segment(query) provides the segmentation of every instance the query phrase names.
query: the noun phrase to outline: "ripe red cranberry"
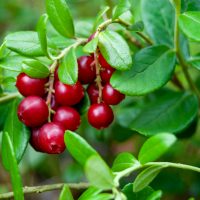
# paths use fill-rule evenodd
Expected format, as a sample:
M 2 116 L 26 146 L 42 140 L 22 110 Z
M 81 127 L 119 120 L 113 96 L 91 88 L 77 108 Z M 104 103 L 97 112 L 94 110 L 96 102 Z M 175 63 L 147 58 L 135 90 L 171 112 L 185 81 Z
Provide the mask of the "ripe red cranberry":
M 47 78 L 43 79 L 38 79 L 29 77 L 29 76 L 24 73 L 20 73 L 17 77 L 16 86 L 18 90 L 22 95 L 26 97 L 28 96 L 32 96 L 34 95 L 42 97 L 45 95 L 45 84 L 46 84 L 48 80 Z
M 55 95 L 52 94 L 51 97 L 51 109 L 55 111 L 57 110 L 59 106 L 55 99 Z
M 64 84 L 59 81 L 55 83 L 55 98 L 57 103 L 64 106 L 71 106 L 76 104 L 79 103 L 84 96 L 84 89 L 82 85 L 78 81 L 76 84 L 72 85 L 70 85 Z
M 33 148 L 37 151 L 42 152 L 42 147 L 40 143 L 39 144 L 39 140 L 38 137 L 39 139 L 39 134 L 40 128 L 36 128 L 32 130 L 31 134 L 30 143 Z
M 54 72 L 54 80 L 55 82 L 59 81 L 58 72 L 58 66 L 57 66 Z
M 41 98 L 37 96 L 29 96 L 22 100 L 18 107 L 18 116 L 19 120 L 29 127 L 37 127 L 42 125 L 47 121 L 49 112 L 48 111 L 48 107 L 45 101 Z
M 104 102 L 109 105 L 116 105 L 120 103 L 125 97 L 126 96 L 115 89 L 108 83 L 104 86 L 104 87 L 102 91 L 102 97 Z
M 83 84 L 88 84 L 94 81 L 96 77 L 95 67 L 94 63 L 94 59 L 90 56 L 83 56 L 78 59 L 78 68 L 79 72 L 78 73 L 78 77 L 79 81 Z
M 111 68 L 110 64 L 108 64 L 108 63 L 105 59 L 101 53 L 100 52 L 98 59 L 101 66 L 105 68 Z
M 99 103 L 101 104 L 95 104 L 91 105 L 88 111 L 88 120 L 91 125 L 97 129 L 100 129 L 108 127 L 112 122 L 114 118 L 114 115 L 112 110 L 111 107 L 110 107 L 104 103 Z
M 104 68 L 106 67 L 101 67 L 101 70 L 100 75 L 102 80 L 102 84 L 103 82 L 104 84 L 110 82 L 111 77 L 115 70 L 115 69 L 110 67 L 108 68 L 109 67 Z
M 51 154 L 57 154 L 62 153 L 65 149 L 64 136 L 65 130 L 63 126 L 59 123 L 51 122 L 42 126 L 39 132 L 38 138 L 39 142 L 39 143 L 42 147 L 43 152 L 45 152 Z
M 89 85 L 87 89 L 87 92 L 89 96 L 91 104 L 93 104 L 98 102 L 99 92 L 98 88 L 96 83 L 93 83 Z
M 53 118 L 54 123 L 55 122 L 59 122 L 64 126 L 65 130 L 69 130 L 74 131 L 79 127 L 81 121 L 79 113 L 73 108 L 69 107 L 61 107 L 59 108 L 58 108 Z

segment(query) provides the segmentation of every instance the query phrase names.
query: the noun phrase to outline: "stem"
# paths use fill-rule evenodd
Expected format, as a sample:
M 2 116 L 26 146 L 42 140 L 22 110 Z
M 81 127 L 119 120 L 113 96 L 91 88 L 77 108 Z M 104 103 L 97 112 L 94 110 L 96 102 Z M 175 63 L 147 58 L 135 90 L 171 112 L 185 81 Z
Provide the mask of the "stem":
M 23 189 L 23 193 L 26 194 L 37 193 L 41 193 L 50 191 L 54 190 L 58 190 L 62 189 L 64 185 L 68 185 L 70 188 L 75 189 L 85 189 L 89 187 L 89 184 L 87 183 L 69 184 L 71 183 L 67 184 L 63 183 L 58 183 L 60 184 L 45 185 L 41 186 L 29 187 L 24 187 Z M 12 192 L 7 192 L 9 193 L 0 194 L 0 199 L 9 199 L 14 197 L 14 193 Z
M 20 93 L 14 93 L 10 94 L 6 94 L 5 96 L 0 97 L 0 103 L 3 103 L 11 100 L 21 95 L 18 94 Z
M 152 45 L 153 45 L 153 42 L 145 35 L 141 32 L 136 32 L 139 36 L 147 42 L 147 44 Z
M 171 80 L 174 85 L 181 90 L 184 90 L 184 87 L 176 74 L 175 72 L 174 75 Z
M 198 89 L 194 83 L 188 71 L 188 68 L 189 66 L 187 62 L 184 58 L 181 51 L 180 46 L 179 34 L 178 19 L 179 16 L 181 11 L 181 5 L 180 0 L 174 0 L 176 14 L 175 17 L 175 29 L 174 44 L 176 52 L 177 57 L 181 67 L 182 67 L 182 70 L 185 77 L 191 90 L 198 96 L 199 102 L 200 100 L 200 93 Z
M 98 58 L 99 54 L 97 49 L 96 52 L 94 54 L 95 61 L 96 71 L 96 82 L 98 87 L 99 93 L 98 99 L 98 103 L 101 103 L 102 101 L 102 88 L 103 88 L 102 86 L 100 73 L 101 69 L 101 64 L 100 66 Z

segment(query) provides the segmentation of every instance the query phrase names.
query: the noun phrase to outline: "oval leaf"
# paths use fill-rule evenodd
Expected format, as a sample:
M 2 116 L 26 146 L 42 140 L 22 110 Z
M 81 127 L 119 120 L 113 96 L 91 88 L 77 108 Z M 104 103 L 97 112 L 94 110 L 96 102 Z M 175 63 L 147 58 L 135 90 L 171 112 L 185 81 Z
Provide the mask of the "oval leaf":
M 79 198 L 78 200 L 88 200 L 90 198 L 97 196 L 102 190 L 98 188 L 93 187 L 89 187 Z
M 194 119 L 197 115 L 198 111 L 198 100 L 196 96 L 192 94 L 184 93 L 176 93 L 170 92 L 163 95 L 159 98 L 153 102 L 145 105 L 134 117 L 134 119 L 130 123 L 129 127 L 134 130 L 138 131 L 140 133 L 148 136 L 153 135 L 164 132 L 173 133 L 178 133 L 189 125 Z M 177 116 L 178 113 L 178 118 Z
M 99 34 L 99 41 L 98 45 L 103 56 L 106 60 L 112 67 L 117 69 L 120 70 L 125 70 L 130 69 L 132 62 L 130 51 L 129 47 L 126 42 L 122 37 L 122 36 L 117 33 L 113 31 L 107 31 L 109 30 L 105 31 L 104 31 Z
M 83 166 L 87 160 L 87 159 L 93 155 L 98 155 L 98 154 L 84 139 L 77 134 L 71 131 L 66 131 L 65 134 L 65 143 L 67 147 L 68 150 L 73 157 Z
M 119 154 L 116 159 L 115 159 L 113 164 L 112 169 L 114 172 L 119 172 L 131 167 L 135 166 L 133 165 L 138 165 L 138 162 L 136 158 L 130 153 L 125 152 L 120 154 Z
M 93 39 L 83 47 L 83 51 L 87 53 L 92 53 L 96 51 L 98 43 L 98 37 L 96 37 Z
M 10 34 L 6 37 L 6 44 L 7 48 L 11 49 L 11 50 L 23 55 L 30 57 L 36 57 L 43 56 L 44 54 L 41 48 L 40 42 L 37 33 L 32 31 L 21 31 L 23 32 L 18 32 Z
M 140 150 L 138 158 L 141 163 L 141 164 L 145 164 L 145 163 L 154 161 L 158 159 L 161 156 L 175 143 L 176 139 L 176 137 L 172 134 L 166 133 L 162 133 L 151 137 L 145 142 Z
M 136 95 L 143 95 L 151 92 L 158 89 L 164 85 L 170 80 L 174 70 L 175 64 L 175 52 L 169 49 L 165 46 L 152 46 L 143 49 L 135 55 L 133 68 L 129 71 L 123 72 L 118 71 L 112 76 L 111 81 L 112 86 L 118 90 L 123 93 L 131 96 Z
M 71 14 L 68 6 L 65 0 L 46 0 L 46 7 L 47 13 L 49 17 L 51 23 L 58 32 L 62 35 L 66 37 L 70 37 L 70 38 L 74 37 L 74 26 Z
M 70 190 L 68 186 L 66 185 L 64 185 L 60 195 L 59 198 L 59 200 L 74 200 L 74 199 Z
M 100 189 L 112 189 L 114 186 L 114 176 L 109 168 L 105 162 L 97 155 L 92 155 L 87 161 L 85 165 L 85 170 L 86 176 L 90 183 L 92 185 Z
M 138 192 L 142 190 L 150 184 L 156 177 L 164 167 L 167 167 L 165 166 L 153 166 L 149 167 L 141 172 L 136 178 L 133 184 L 133 190 L 134 192 Z
M 169 0 L 142 0 L 141 5 L 142 17 L 144 24 L 146 30 L 148 34 L 153 40 L 156 44 L 164 44 L 172 47 L 174 42 L 174 27 L 175 11 L 172 5 Z
M 179 25 L 181 29 L 187 37 L 196 41 L 200 41 L 200 12 L 191 11 L 189 12 L 183 13 L 179 18 Z
M 49 57 L 48 50 L 47 38 L 47 34 L 46 27 L 48 18 L 49 17 L 45 14 L 41 16 L 38 22 L 37 27 L 37 31 L 41 46 L 41 48 L 47 57 L 48 55 Z
M 66 84 L 72 85 L 76 83 L 78 79 L 78 67 L 77 60 L 74 48 L 70 48 L 70 49 L 66 55 L 65 56 L 61 64 L 58 69 L 58 73 L 59 79 L 60 81 Z
M 10 136 L 9 135 L 7 132 L 4 132 L 3 135 L 4 135 L 4 139 L 2 142 L 3 146 L 4 144 L 5 152 L 7 153 L 2 154 L 2 157 L 4 166 L 6 165 L 6 169 L 8 164 L 9 167 L 8 169 L 11 177 L 11 179 L 14 195 L 14 199 L 17 200 L 24 200 L 24 198 L 22 184 L 21 176 L 20 176 L 15 154 L 15 153 Z M 6 164 L 4 162 L 6 159 Z
M 40 62 L 36 60 L 25 60 L 24 62 L 23 60 L 22 71 L 25 73 L 29 76 L 33 78 L 45 78 L 49 76 L 50 72 L 48 68 L 49 67 L 47 67 Z
M 17 162 L 19 163 L 27 147 L 27 145 L 29 141 L 30 136 L 30 132 L 28 128 L 19 121 L 17 115 L 17 110 L 20 99 L 16 98 L 12 103 L 10 108 L 10 112 L 6 120 L 4 127 L 4 132 L 8 132 L 10 138 L 12 143 L 13 148 L 15 152 Z M 3 134 L 2 141 L 2 159 L 4 163 L 5 168 L 8 169 L 10 168 L 9 163 L 6 162 L 8 161 L 3 159 L 6 158 L 7 151 L 5 146 L 6 142 L 4 142 L 6 139 L 5 134 Z

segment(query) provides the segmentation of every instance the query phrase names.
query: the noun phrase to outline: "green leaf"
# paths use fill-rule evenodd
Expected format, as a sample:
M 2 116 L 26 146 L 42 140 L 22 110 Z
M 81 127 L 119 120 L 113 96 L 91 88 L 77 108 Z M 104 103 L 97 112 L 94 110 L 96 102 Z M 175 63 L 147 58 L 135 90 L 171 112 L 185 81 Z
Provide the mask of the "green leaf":
M 173 47 L 174 39 L 174 27 L 175 11 L 172 4 L 171 4 L 169 0 L 142 0 L 141 3 L 142 18 L 144 23 L 145 29 L 150 37 L 153 39 L 154 43 L 159 44 L 164 44 L 168 46 Z
M 131 8 L 131 4 L 130 4 L 129 0 L 119 0 L 119 2 L 115 9 L 114 10 L 112 18 L 114 20 L 116 19 Z
M 18 72 L 21 72 L 22 63 L 25 58 L 25 57 L 20 56 L 16 55 L 12 56 L 11 56 L 1 59 L 0 62 L 0 68 L 2 68 L 6 70 Z
M 98 45 L 103 56 L 106 60 L 112 67 L 117 69 L 120 70 L 125 70 L 130 69 L 132 62 L 130 51 L 130 50 L 126 42 L 122 37 L 122 36 L 115 32 L 106 30 L 106 31 L 101 32 L 99 35 L 99 41 Z
M 107 6 L 106 6 L 102 8 L 97 15 L 96 19 L 95 20 L 93 28 L 93 32 L 96 31 L 97 28 L 102 19 L 103 15 L 111 8 Z
M 15 153 L 12 144 L 11 139 L 8 133 L 6 132 L 4 132 L 4 138 L 3 142 L 6 154 L 2 154 L 3 164 L 5 165 L 4 161 L 6 160 L 7 166 L 7 163 L 9 167 L 9 171 L 11 178 L 12 185 L 14 193 L 14 199 L 17 200 L 24 200 L 24 198 L 22 186 L 22 181 L 20 176 L 18 167 L 17 162 L 15 158 Z
M 130 153 L 124 152 L 125 153 L 120 153 L 114 161 L 112 168 L 112 171 L 117 172 L 119 172 L 125 170 L 125 169 L 133 167 L 134 165 L 138 166 L 139 164 L 136 158 Z
M 178 133 L 189 125 L 193 121 L 196 116 L 198 112 L 198 102 L 197 98 L 194 94 L 182 93 L 169 92 L 169 93 L 164 94 L 151 103 L 147 103 L 133 118 L 129 125 L 130 128 L 137 131 L 142 134 L 147 136 L 154 135 L 160 133 L 174 133 L 174 134 Z
M 101 159 L 99 155 L 92 155 L 87 161 L 85 165 L 85 172 L 86 176 L 89 181 L 91 185 L 103 190 L 107 189 L 111 189 L 115 186 L 114 183 L 114 177 L 110 169 L 105 162 Z
M 147 200 L 147 197 L 151 196 L 154 192 L 154 190 L 149 186 L 146 187 L 142 190 L 138 192 L 133 192 L 133 185 L 134 184 L 130 183 L 126 185 L 125 186 L 122 190 L 122 192 L 126 195 L 127 199 L 128 200 Z
M 24 62 L 23 60 L 22 71 L 25 73 L 29 76 L 33 78 L 45 78 L 49 76 L 50 72 L 48 68 L 49 67 L 47 67 L 43 64 L 37 60 L 25 60 Z
M 51 23 L 58 32 L 65 37 L 69 37 L 70 38 L 74 37 L 74 27 L 73 20 L 71 15 L 70 10 L 65 0 L 46 0 L 46 7 L 47 13 L 49 17 Z
M 176 142 L 176 137 L 172 134 L 166 133 L 162 133 L 151 137 L 148 139 L 146 141 L 141 148 L 138 157 L 141 164 L 145 164 L 145 163 L 154 161 L 158 159 L 160 157 Z
M 0 47 L 0 59 L 5 58 L 10 52 L 11 51 L 7 49 L 6 46 L 6 40 L 5 43 L 4 41 Z
M 41 46 L 41 48 L 47 57 L 49 56 L 48 50 L 47 35 L 47 31 L 46 29 L 48 17 L 46 14 L 43 14 L 40 18 L 37 25 L 37 31 Z
M 30 31 L 24 31 L 20 32 L 17 32 L 9 34 L 6 38 L 6 46 L 13 51 L 26 56 L 31 57 L 36 57 L 43 56 L 44 54 L 41 48 L 40 42 L 38 36 L 36 32 Z
M 138 192 L 142 190 L 150 184 L 156 177 L 165 166 L 166 168 L 165 164 L 164 166 L 151 166 L 142 171 L 136 178 L 133 184 L 133 190 L 134 192 Z
M 96 51 L 98 43 L 98 37 L 96 37 L 93 39 L 83 47 L 83 51 L 87 53 L 92 53 Z
M 130 26 L 127 28 L 131 31 L 139 32 L 143 31 L 144 27 L 144 23 L 141 21 L 139 21 L 137 22 L 131 26 Z
M 161 198 L 162 196 L 162 192 L 163 191 L 159 190 L 154 192 L 146 199 L 149 200 L 157 200 Z
M 183 13 L 179 18 L 179 25 L 184 34 L 189 38 L 196 41 L 200 41 L 200 12 L 196 11 L 188 11 L 190 12 Z
M 124 72 L 117 71 L 111 78 L 111 83 L 113 87 L 123 93 L 131 96 L 134 95 L 143 95 L 151 92 L 162 87 L 170 80 L 174 70 L 175 64 L 175 52 L 169 49 L 165 46 L 152 46 L 143 49 L 136 54 L 134 58 L 134 64 L 131 70 Z
M 18 120 L 17 113 L 18 103 L 19 105 L 20 100 L 21 99 L 17 98 L 12 102 L 10 109 L 9 115 L 7 117 L 4 127 L 4 133 L 2 139 L 2 145 L 1 149 L 2 153 L 2 158 L 4 165 L 4 166 L 7 170 L 10 168 L 8 160 L 6 159 L 7 157 L 6 143 L 5 140 L 7 139 L 6 136 L 5 132 L 8 132 L 10 139 L 12 143 L 13 149 L 14 149 L 17 162 L 19 163 L 23 156 L 28 144 L 30 136 L 30 132 L 29 129 Z
M 59 79 L 60 81 L 66 84 L 72 85 L 76 83 L 78 79 L 78 67 L 77 60 L 74 48 L 70 48 L 68 52 L 63 59 L 61 64 L 58 69 L 58 73 Z
M 79 198 L 78 200 L 88 200 L 90 198 L 94 197 L 99 194 L 102 190 L 98 188 L 93 187 L 89 187 Z
M 60 195 L 59 198 L 59 200 L 74 200 L 74 199 L 70 190 L 68 186 L 69 185 L 64 185 Z
M 70 153 L 74 158 L 75 159 L 83 166 L 85 166 L 84 165 L 90 156 L 91 157 L 93 155 L 98 155 L 98 154 L 83 138 L 77 134 L 71 131 L 66 131 L 65 134 L 65 143 L 67 147 L 67 148 Z

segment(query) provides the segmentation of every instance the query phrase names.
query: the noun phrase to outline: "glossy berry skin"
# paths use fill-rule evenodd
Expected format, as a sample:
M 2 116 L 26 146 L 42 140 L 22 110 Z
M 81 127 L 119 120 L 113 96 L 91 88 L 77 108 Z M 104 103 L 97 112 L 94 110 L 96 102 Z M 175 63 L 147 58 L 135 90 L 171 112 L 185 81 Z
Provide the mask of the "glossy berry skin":
M 50 123 L 46 123 L 46 124 L 42 126 L 39 132 L 38 138 L 39 142 L 42 147 L 43 152 L 50 154 L 58 154 L 62 153 L 65 149 L 64 136 L 65 130 L 63 126 L 59 123 L 51 122 Z
M 103 84 L 109 83 L 112 75 L 115 71 L 115 69 L 110 67 L 108 68 L 102 67 L 101 70 L 100 74 L 102 81 Z
M 37 151 L 42 152 L 42 147 L 40 143 L 39 142 L 39 138 L 38 140 L 40 129 L 41 128 L 36 128 L 32 130 L 31 134 L 30 143 L 33 148 Z
M 24 73 L 20 73 L 17 77 L 16 86 L 18 90 L 22 95 L 26 97 L 29 96 L 38 96 L 43 97 L 45 94 L 45 84 L 46 84 L 48 80 L 47 78 L 43 79 L 38 79 L 29 77 L 29 76 Z
M 99 92 L 98 88 L 96 84 L 97 83 L 93 83 L 89 85 L 87 89 L 87 92 L 89 96 L 91 104 L 97 103 L 98 102 Z
M 18 107 L 18 116 L 19 120 L 29 127 L 37 127 L 42 125 L 47 121 L 49 112 L 48 111 L 48 107 L 46 103 L 41 97 L 35 96 L 30 96 L 25 98 L 24 98 Z
M 108 64 L 108 63 L 105 59 L 101 53 L 100 52 L 98 59 L 101 66 L 105 68 L 113 68 L 109 65 L 111 64 Z
M 77 130 L 81 122 L 80 116 L 79 114 L 74 108 L 70 107 L 62 107 L 58 108 L 53 118 L 53 122 L 58 122 L 62 124 L 64 126 L 65 130 L 69 130 L 73 131 Z
M 79 81 L 75 84 L 74 85 L 70 85 L 64 84 L 59 81 L 55 83 L 55 98 L 57 103 L 64 106 L 71 106 L 76 104 L 79 103 L 84 96 L 84 89 L 82 85 L 81 85 Z
M 104 87 L 102 91 L 102 96 L 104 103 L 108 104 L 109 105 L 116 105 L 120 103 L 125 97 L 126 96 L 115 89 L 108 83 L 104 86 Z
M 91 105 L 88 111 L 88 120 L 89 122 L 94 128 L 99 129 L 107 128 L 112 122 L 114 118 L 114 115 L 112 110 L 111 107 L 110 107 L 104 103 L 99 103 L 101 104 L 95 104 Z
M 51 109 L 55 111 L 57 110 L 59 106 L 56 101 L 55 99 L 55 95 L 52 94 L 51 97 Z
M 87 84 L 91 83 L 95 80 L 96 76 L 94 61 L 94 59 L 90 56 L 83 56 L 78 59 L 78 77 L 79 81 L 83 84 Z

